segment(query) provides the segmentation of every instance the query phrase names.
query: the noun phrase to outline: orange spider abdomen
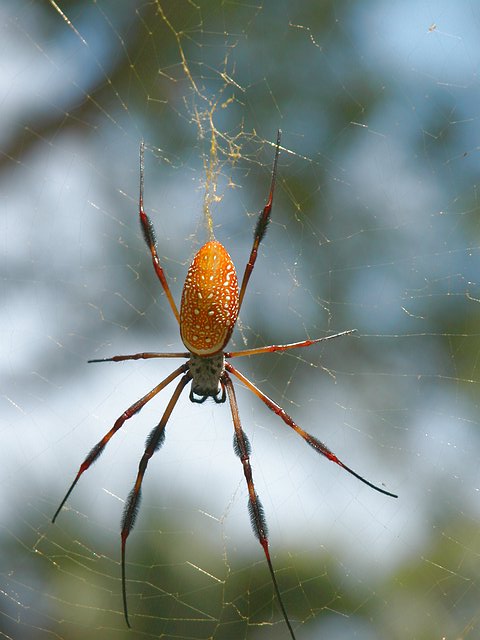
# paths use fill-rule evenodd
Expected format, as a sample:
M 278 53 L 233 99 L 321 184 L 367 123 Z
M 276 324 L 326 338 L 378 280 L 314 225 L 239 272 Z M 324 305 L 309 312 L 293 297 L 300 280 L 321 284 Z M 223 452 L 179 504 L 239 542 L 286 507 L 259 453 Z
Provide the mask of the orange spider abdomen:
M 195 255 L 188 271 L 182 293 L 180 313 L 180 330 L 183 343 L 190 352 L 200 356 L 209 356 L 223 350 L 231 335 L 237 319 L 239 308 L 239 296 L 236 272 L 231 257 L 221 243 L 209 240 Z

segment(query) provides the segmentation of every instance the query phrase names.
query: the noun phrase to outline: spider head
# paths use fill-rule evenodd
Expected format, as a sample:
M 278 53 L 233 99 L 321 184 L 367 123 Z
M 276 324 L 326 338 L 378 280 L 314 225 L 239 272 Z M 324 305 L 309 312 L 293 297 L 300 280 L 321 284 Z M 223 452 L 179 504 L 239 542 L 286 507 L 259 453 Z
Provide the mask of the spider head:
M 225 402 L 225 391 L 220 381 L 225 365 L 225 359 L 223 353 L 207 357 L 202 357 L 192 353 L 188 363 L 189 368 L 192 379 L 192 384 L 190 394 L 190 399 L 192 402 L 203 403 L 208 397 L 212 397 L 216 403 L 220 403 Z

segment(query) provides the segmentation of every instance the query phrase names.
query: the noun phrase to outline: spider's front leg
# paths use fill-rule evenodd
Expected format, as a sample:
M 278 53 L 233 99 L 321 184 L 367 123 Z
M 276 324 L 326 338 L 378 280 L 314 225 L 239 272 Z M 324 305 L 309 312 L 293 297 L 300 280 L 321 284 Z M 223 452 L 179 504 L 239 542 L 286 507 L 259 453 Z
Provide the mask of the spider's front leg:
M 388 491 L 374 484 L 343 463 L 325 444 L 304 430 L 286 413 L 284 409 L 277 404 L 253 384 L 248 378 L 227 362 L 225 365 L 226 370 L 234 375 L 251 391 L 274 413 L 280 417 L 286 425 L 293 429 L 308 444 L 318 453 L 325 457 L 339 466 L 366 485 L 379 492 L 390 497 L 398 498 L 398 495 Z
M 83 473 L 96 461 L 101 454 L 112 437 L 124 424 L 128 420 L 136 414 L 153 398 L 164 388 L 177 377 L 181 374 L 187 372 L 187 364 L 183 364 L 149 392 L 133 404 L 118 417 L 113 426 L 91 450 L 82 463 L 71 485 L 56 511 L 52 519 L 53 524 L 75 487 Z
M 234 449 L 236 454 L 242 462 L 244 474 L 248 488 L 249 498 L 248 506 L 253 530 L 263 549 L 279 605 L 292 639 L 295 640 L 295 636 L 280 592 L 270 556 L 267 525 L 262 505 L 255 490 L 250 459 L 250 444 L 241 426 L 240 418 L 233 384 L 231 379 L 227 372 L 224 372 L 221 379 L 222 386 L 224 385 L 226 389 L 231 409 L 234 428 Z
M 171 398 L 159 423 L 152 431 L 147 439 L 144 453 L 140 461 L 137 476 L 134 486 L 127 499 L 122 519 L 121 532 L 121 556 L 122 578 L 122 590 L 125 620 L 128 627 L 131 626 L 129 621 L 127 604 L 126 581 L 126 563 L 125 559 L 127 539 L 134 525 L 138 511 L 141 495 L 141 488 L 145 472 L 149 461 L 152 456 L 163 444 L 165 437 L 165 427 L 178 400 L 184 388 L 191 380 L 190 372 L 186 372 L 179 382 Z

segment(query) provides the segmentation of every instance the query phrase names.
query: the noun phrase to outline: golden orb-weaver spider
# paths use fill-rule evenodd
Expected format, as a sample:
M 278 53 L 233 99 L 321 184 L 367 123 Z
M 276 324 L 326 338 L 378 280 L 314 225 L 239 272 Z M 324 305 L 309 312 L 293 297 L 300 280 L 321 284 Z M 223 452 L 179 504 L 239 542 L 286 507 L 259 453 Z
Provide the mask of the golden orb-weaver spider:
M 140 149 L 140 181 L 139 214 L 144 238 L 151 253 L 154 268 L 180 327 L 181 338 L 188 351 L 177 353 L 147 352 L 92 360 L 88 362 L 120 361 L 155 358 L 189 358 L 149 392 L 123 412 L 113 426 L 91 450 L 81 465 L 74 480 L 53 517 L 54 522 L 81 476 L 98 458 L 113 435 L 133 416 L 174 379 L 182 375 L 158 425 L 154 428 L 147 439 L 135 483 L 127 499 L 121 525 L 121 548 L 122 590 L 125 621 L 130 628 L 127 605 L 125 554 L 127 539 L 134 525 L 139 506 L 143 478 L 150 458 L 163 444 L 165 437 L 165 427 L 182 392 L 188 383 L 192 383 L 189 397 L 192 402 L 202 403 L 209 397 L 219 404 L 229 400 L 234 428 L 234 450 L 242 463 L 249 496 L 248 506 L 253 530 L 263 549 L 276 596 L 291 637 L 295 640 L 295 635 L 280 593 L 270 555 L 266 521 L 263 509 L 255 490 L 250 462 L 250 444 L 242 428 L 231 374 L 238 379 L 318 453 L 335 463 L 364 483 L 379 492 L 392 497 L 397 496 L 373 484 L 347 466 L 323 443 L 297 425 L 285 411 L 227 361 L 233 358 L 304 347 L 353 333 L 353 329 L 317 339 L 229 352 L 224 350 L 234 329 L 256 259 L 258 248 L 266 232 L 270 217 L 275 186 L 281 134 L 278 130 L 268 201 L 260 213 L 255 229 L 253 244 L 239 291 L 235 268 L 228 253 L 221 243 L 213 239 L 204 244 L 194 257 L 187 274 L 182 294 L 180 312 L 177 308 L 158 257 L 154 228 L 143 207 L 144 180 L 144 142 Z

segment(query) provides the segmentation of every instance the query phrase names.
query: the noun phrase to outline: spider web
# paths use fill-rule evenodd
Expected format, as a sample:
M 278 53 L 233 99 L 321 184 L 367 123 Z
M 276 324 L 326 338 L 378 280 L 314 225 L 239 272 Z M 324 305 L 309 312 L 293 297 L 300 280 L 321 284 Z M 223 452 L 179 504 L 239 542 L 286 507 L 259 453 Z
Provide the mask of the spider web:
M 476 2 L 235 2 L 11 2 L 1 6 L 2 90 L 1 169 L 2 217 L 1 606 L 0 637 L 20 639 L 83 638 L 269 639 L 287 637 L 260 546 L 250 530 L 242 468 L 233 451 L 229 407 L 180 401 L 167 428 L 167 441 L 148 466 L 139 516 L 127 548 L 128 597 L 133 633 L 125 628 L 121 598 L 119 525 L 124 500 L 131 488 L 147 434 L 157 422 L 169 397 L 168 389 L 123 427 L 94 466 L 84 475 L 54 526 L 50 520 L 86 453 L 126 407 L 165 377 L 175 366 L 172 360 L 86 365 L 87 359 L 142 350 L 182 350 L 174 317 L 153 272 L 137 221 L 139 141 L 146 140 L 145 205 L 155 225 L 161 258 L 177 301 L 190 259 L 206 238 L 205 220 L 210 212 L 215 234 L 230 252 L 241 275 L 249 251 L 255 219 L 267 196 L 277 127 L 284 131 L 273 217 L 253 274 L 233 342 L 237 348 L 291 342 L 356 327 L 356 335 L 307 349 L 238 360 L 238 367 L 308 430 L 328 444 L 344 462 L 373 482 L 399 494 L 398 501 L 379 495 L 317 456 L 254 397 L 237 385 L 242 423 L 251 440 L 254 480 L 269 523 L 272 560 L 298 640 L 313 638 L 477 638 L 479 631 L 479 487 L 478 326 L 480 305 L 478 220 L 479 16 Z

